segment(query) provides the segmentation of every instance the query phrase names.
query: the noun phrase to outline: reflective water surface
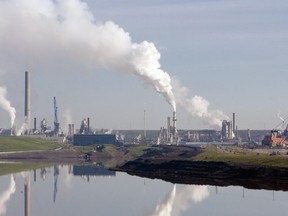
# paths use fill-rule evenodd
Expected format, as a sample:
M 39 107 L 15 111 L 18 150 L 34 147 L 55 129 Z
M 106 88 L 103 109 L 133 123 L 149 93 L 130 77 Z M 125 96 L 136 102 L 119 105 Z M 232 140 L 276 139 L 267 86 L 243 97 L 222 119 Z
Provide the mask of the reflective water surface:
M 285 215 L 286 213 L 288 198 L 288 193 L 280 191 L 250 190 L 239 187 L 220 187 L 200 185 L 176 185 L 160 180 L 153 180 L 129 175 L 125 173 L 115 172 L 108 171 L 101 167 L 90 166 L 86 167 L 74 166 L 53 166 L 48 168 L 19 173 L 12 175 L 0 176 L 0 215 L 14 216 L 19 215 L 43 216 L 84 215 L 98 215 L 153 216 L 208 215 L 232 215 L 237 216 L 274 215 Z

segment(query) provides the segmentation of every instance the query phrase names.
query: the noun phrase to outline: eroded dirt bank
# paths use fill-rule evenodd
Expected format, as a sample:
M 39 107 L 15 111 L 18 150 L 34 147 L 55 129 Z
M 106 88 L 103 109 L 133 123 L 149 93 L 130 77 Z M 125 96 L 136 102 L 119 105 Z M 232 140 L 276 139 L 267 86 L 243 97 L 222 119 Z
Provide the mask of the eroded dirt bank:
M 242 186 L 246 188 L 255 189 L 280 190 L 288 191 L 288 168 L 284 168 L 278 167 L 232 163 L 199 161 L 192 159 L 202 151 L 201 148 L 191 147 L 174 147 L 167 146 L 157 150 L 150 150 L 136 160 L 130 161 L 123 165 L 116 168 L 115 170 L 126 172 L 130 174 L 154 179 L 155 178 L 174 183 L 189 184 L 205 184 L 219 186 L 227 186 L 231 185 L 238 186 Z

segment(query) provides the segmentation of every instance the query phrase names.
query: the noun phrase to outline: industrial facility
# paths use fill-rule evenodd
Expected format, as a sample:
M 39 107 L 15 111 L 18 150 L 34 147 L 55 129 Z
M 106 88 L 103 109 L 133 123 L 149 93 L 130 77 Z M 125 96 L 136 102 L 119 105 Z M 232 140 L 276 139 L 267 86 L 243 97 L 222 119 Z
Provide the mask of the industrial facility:
M 67 134 L 64 134 L 58 118 L 58 107 L 55 95 L 53 98 L 53 108 L 54 118 L 53 125 L 47 121 L 45 117 L 41 120 L 39 125 L 37 125 L 37 118 L 33 117 L 33 128 L 31 128 L 30 74 L 26 70 L 24 84 L 25 84 L 24 95 L 24 123 L 18 131 L 15 125 L 10 129 L 0 129 L 0 135 L 10 136 L 17 135 L 23 135 L 36 136 L 48 139 L 55 139 L 60 141 L 67 142 L 73 145 L 82 146 L 110 144 L 114 145 L 131 144 L 144 144 L 155 145 L 159 144 L 178 145 L 188 144 L 192 145 L 196 143 L 220 143 L 238 144 L 242 142 L 242 141 L 252 143 L 261 144 L 269 146 L 284 146 L 288 145 L 287 137 L 288 131 L 287 126 L 284 132 L 274 128 L 269 134 L 269 131 L 244 130 L 238 131 L 236 123 L 236 116 L 234 112 L 232 116 L 232 121 L 229 119 L 223 119 L 221 130 L 178 130 L 176 124 L 177 120 L 175 110 L 172 114 L 172 117 L 167 117 L 167 127 L 161 127 L 160 130 L 148 131 L 146 129 L 146 110 L 144 110 L 144 131 L 131 130 L 114 131 L 103 129 L 96 129 L 91 126 L 89 117 L 85 118 L 81 121 L 79 129 L 77 129 L 72 121 L 67 125 L 68 129 Z

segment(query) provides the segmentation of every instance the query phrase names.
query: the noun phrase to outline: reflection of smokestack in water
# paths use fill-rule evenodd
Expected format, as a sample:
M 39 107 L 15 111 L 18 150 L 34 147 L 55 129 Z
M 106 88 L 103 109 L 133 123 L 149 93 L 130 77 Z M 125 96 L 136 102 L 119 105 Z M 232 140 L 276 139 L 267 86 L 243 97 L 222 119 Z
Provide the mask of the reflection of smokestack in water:
M 30 85 L 29 74 L 26 70 L 25 75 L 25 105 L 24 114 L 26 126 L 27 131 L 29 131 L 30 127 Z
M 24 198 L 25 214 L 23 215 L 27 216 L 30 216 L 30 175 L 29 173 L 25 179 L 24 190 Z

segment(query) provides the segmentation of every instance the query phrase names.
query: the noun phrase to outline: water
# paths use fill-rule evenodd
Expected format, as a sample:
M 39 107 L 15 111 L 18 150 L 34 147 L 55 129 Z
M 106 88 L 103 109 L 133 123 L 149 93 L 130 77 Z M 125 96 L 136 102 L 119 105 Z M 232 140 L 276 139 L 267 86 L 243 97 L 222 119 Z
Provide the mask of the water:
M 280 191 L 252 190 L 245 189 L 242 187 L 223 187 L 191 185 L 176 185 L 160 180 L 153 180 L 129 175 L 125 173 L 116 172 L 108 172 L 101 168 L 92 169 L 88 167 L 83 172 L 79 167 L 67 166 L 53 166 L 45 169 L 19 173 L 12 175 L 0 176 L 0 215 L 15 216 L 21 215 L 40 216 L 88 215 L 118 216 L 122 215 L 129 216 L 159 216 L 214 215 L 219 215 L 223 216 L 228 215 L 240 216 L 259 215 L 263 216 L 268 215 L 284 215 L 287 209 L 288 193 Z M 25 211 L 25 194 L 27 199 L 26 212 Z M 88 177 L 81 174 L 89 174 L 92 175 Z

